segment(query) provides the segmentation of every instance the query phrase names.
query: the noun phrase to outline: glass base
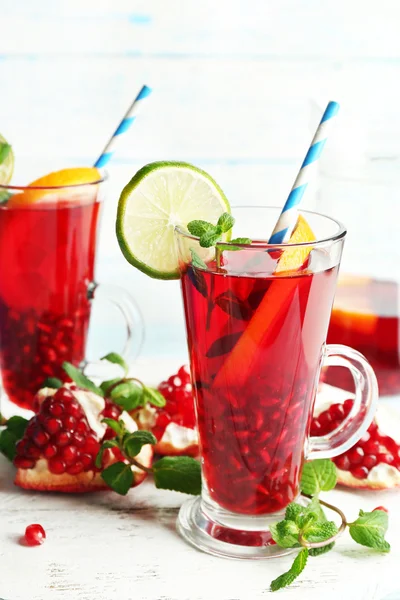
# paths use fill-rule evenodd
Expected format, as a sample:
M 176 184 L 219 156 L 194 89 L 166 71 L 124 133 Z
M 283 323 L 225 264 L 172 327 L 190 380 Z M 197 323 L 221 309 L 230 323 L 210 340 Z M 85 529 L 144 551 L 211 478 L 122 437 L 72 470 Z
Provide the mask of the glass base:
M 284 518 L 284 512 L 261 517 L 257 516 L 253 517 L 228 512 L 219 508 L 215 509 L 200 497 L 196 497 L 185 501 L 180 510 L 177 521 L 177 530 L 185 540 L 198 549 L 213 555 L 234 559 L 265 559 L 284 556 L 292 553 L 294 549 L 281 548 L 273 542 L 268 525 Z

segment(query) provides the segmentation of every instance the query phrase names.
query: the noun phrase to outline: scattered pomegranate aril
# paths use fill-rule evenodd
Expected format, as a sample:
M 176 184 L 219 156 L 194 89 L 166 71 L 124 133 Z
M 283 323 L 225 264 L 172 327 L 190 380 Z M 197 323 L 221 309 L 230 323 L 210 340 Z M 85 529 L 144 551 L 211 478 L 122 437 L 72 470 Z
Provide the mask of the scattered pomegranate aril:
M 383 506 L 379 506 L 375 508 L 374 508 L 372 512 L 377 511 L 379 510 L 384 512 L 389 513 L 389 512 L 387 508 Z
M 43 527 L 39 524 L 32 524 L 27 526 L 25 531 L 24 540 L 27 545 L 31 546 L 42 545 L 46 538 L 46 533 Z

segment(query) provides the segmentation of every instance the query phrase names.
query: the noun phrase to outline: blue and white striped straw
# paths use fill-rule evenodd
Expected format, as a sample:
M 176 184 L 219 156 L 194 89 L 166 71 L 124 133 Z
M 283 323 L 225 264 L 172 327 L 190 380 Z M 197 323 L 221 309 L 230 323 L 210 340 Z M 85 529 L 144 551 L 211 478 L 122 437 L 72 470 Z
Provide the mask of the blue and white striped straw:
M 327 139 L 330 127 L 334 118 L 337 114 L 339 110 L 339 106 L 338 102 L 330 101 L 327 106 L 315 134 L 309 149 L 305 157 L 287 200 L 283 208 L 269 241 L 270 244 L 280 244 L 288 241 L 296 225 L 298 218 L 298 208 L 308 184 L 314 174 L 317 161 L 320 157 Z
M 144 85 L 137 96 L 128 109 L 122 120 L 106 145 L 101 154 L 95 163 L 93 167 L 101 168 L 108 164 L 114 153 L 116 146 L 119 142 L 120 136 L 128 130 L 136 118 L 145 99 L 150 95 L 152 90 L 148 86 Z

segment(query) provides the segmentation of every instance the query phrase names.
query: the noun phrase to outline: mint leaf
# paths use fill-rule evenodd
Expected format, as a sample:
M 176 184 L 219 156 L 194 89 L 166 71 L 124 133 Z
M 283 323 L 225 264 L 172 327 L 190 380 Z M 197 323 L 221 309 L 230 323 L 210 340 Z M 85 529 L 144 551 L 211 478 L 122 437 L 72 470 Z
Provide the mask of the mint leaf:
M 204 269 L 208 268 L 206 264 L 198 255 L 193 248 L 189 248 L 192 256 L 192 266 L 196 268 Z
M 199 242 L 200 246 L 204 248 L 208 248 L 214 246 L 217 242 L 221 240 L 222 236 L 222 231 L 219 227 L 214 231 L 210 231 L 203 234 L 200 238 Z
M 316 557 L 325 554 L 334 548 L 335 542 L 331 543 L 326 545 L 319 548 L 313 548 L 309 549 L 309 556 L 314 557 Z
M 16 454 L 16 444 L 20 439 L 12 432 L 5 428 L 0 434 L 0 451 L 5 457 L 12 462 Z
M 292 502 L 287 506 L 285 514 L 285 519 L 287 520 L 291 520 L 297 522 L 297 519 L 304 510 L 304 507 L 299 504 Z
M 110 395 L 113 401 L 128 412 L 144 405 L 145 401 L 143 388 L 132 381 L 123 382 L 123 381 L 113 389 Z
M 103 390 L 97 386 L 89 379 L 77 368 L 67 361 L 62 364 L 63 369 L 72 380 L 81 388 L 85 389 L 94 393 L 100 396 L 104 396 Z
M 194 495 L 199 495 L 201 492 L 201 470 L 200 463 L 196 460 L 192 458 L 183 456 L 176 456 L 174 457 L 164 457 L 156 462 L 153 466 L 154 481 L 157 488 L 171 490 Z
M 122 436 L 125 431 L 125 427 L 123 422 L 121 421 L 117 421 L 111 418 L 103 418 L 101 423 L 104 423 L 114 431 L 119 437 Z
M 216 230 L 216 226 L 206 221 L 202 220 L 194 220 L 189 222 L 187 226 L 188 231 L 193 235 L 200 238 L 203 235 L 208 232 Z
M 230 214 L 225 212 L 219 218 L 217 223 L 217 227 L 224 233 L 225 233 L 231 230 L 234 225 L 235 221 L 234 217 Z
M 252 240 L 249 238 L 243 237 L 241 237 L 237 238 L 231 239 L 229 245 L 225 244 L 224 244 L 223 248 L 224 252 L 225 250 L 230 251 L 237 251 L 243 249 L 239 246 L 234 245 L 237 244 L 251 244 Z
M 318 499 L 318 497 L 314 496 L 311 500 L 308 505 L 304 508 L 304 512 L 306 513 L 311 512 L 316 514 L 319 522 L 325 522 L 328 520 L 320 503 Z
M 0 192 L 0 205 L 7 202 L 8 200 L 12 195 L 12 194 L 5 190 L 1 191 Z
M 95 464 L 95 465 L 98 469 L 102 467 L 102 460 L 105 449 L 116 448 L 114 447 L 119 448 L 119 444 L 117 440 L 108 440 L 104 441 L 96 457 Z
M 147 386 L 143 386 L 144 401 L 149 403 L 157 407 L 163 407 L 166 405 L 166 401 L 164 397 L 157 389 L 148 387 Z
M 370 512 L 365 512 L 360 510 L 358 519 L 352 523 L 349 524 L 349 532 L 354 541 L 362 545 L 385 552 L 390 552 L 390 544 L 383 538 L 388 528 L 388 516 L 385 511 L 377 510 Z
M 304 569 L 306 565 L 308 556 L 308 549 L 304 548 L 304 549 L 300 551 L 289 570 L 271 582 L 271 590 L 276 591 L 291 584 L 301 573 Z
M 21 416 L 12 416 L 7 422 L 7 430 L 11 432 L 16 436 L 18 440 L 22 439 L 29 421 Z
M 101 474 L 102 478 L 108 486 L 120 495 L 126 495 L 133 484 L 134 478 L 130 465 L 121 462 L 117 462 L 106 468 Z
M 125 436 L 123 440 L 123 450 L 128 457 L 133 457 L 137 456 L 140 452 L 143 446 L 147 444 L 155 445 L 157 443 L 157 439 L 155 437 L 151 432 L 143 430 L 134 432 Z
M 303 532 L 303 536 L 305 540 L 309 542 L 316 543 L 322 542 L 328 539 L 337 534 L 338 530 L 334 522 L 329 521 L 322 523 L 314 523 Z
M 7 143 L 1 142 L 0 143 L 0 164 L 2 164 L 4 162 L 8 155 L 11 150 L 11 145 Z
M 305 494 L 313 496 L 317 495 L 322 491 L 329 491 L 335 487 L 337 480 L 337 474 L 336 467 L 330 459 L 318 459 L 304 464 L 301 480 L 301 491 Z
M 101 358 L 101 360 L 105 360 L 113 364 L 117 364 L 118 365 L 123 369 L 125 377 L 129 371 L 129 367 L 123 357 L 118 354 L 114 352 L 111 352 Z
M 294 521 L 290 520 L 285 520 L 272 524 L 269 526 L 271 534 L 273 539 L 280 547 L 284 548 L 288 548 L 295 547 L 299 545 L 298 539 L 299 533 L 299 528 Z
M 63 386 L 63 382 L 59 379 L 55 377 L 49 377 L 44 380 L 42 387 L 46 387 L 54 389 L 58 389 L 62 387 Z
M 104 381 L 100 384 L 100 388 L 104 393 L 106 396 L 109 389 L 110 388 L 117 383 L 121 381 L 121 378 L 115 378 L 113 379 Z

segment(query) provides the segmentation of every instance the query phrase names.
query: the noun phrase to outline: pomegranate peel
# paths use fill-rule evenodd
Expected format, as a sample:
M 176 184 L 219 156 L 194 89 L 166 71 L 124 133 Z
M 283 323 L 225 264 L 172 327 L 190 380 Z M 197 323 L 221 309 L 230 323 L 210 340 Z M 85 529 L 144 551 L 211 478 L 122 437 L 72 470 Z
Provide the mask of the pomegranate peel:
M 37 415 L 30 420 L 23 437 L 17 444 L 14 464 L 17 468 L 15 484 L 25 489 L 77 493 L 109 489 L 101 476 L 101 469 L 96 467 L 95 461 L 103 440 L 111 437 L 106 424 L 102 423 L 103 417 L 116 418 L 123 418 L 126 429 L 130 432 L 137 431 L 137 425 L 130 416 L 108 401 L 92 392 L 79 389 L 75 384 L 66 384 L 58 390 L 47 388 L 40 390 L 36 398 L 38 409 Z M 102 470 L 112 464 L 121 460 L 118 448 L 106 450 L 103 455 Z M 146 467 L 151 467 L 153 450 L 150 445 L 144 445 L 137 459 Z M 142 482 L 146 476 L 146 472 L 133 466 L 133 487 Z

